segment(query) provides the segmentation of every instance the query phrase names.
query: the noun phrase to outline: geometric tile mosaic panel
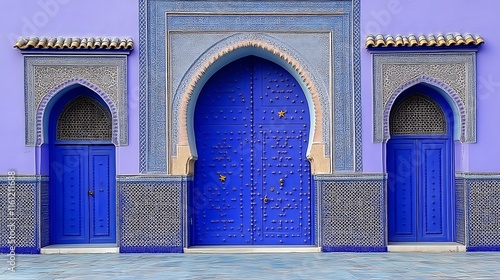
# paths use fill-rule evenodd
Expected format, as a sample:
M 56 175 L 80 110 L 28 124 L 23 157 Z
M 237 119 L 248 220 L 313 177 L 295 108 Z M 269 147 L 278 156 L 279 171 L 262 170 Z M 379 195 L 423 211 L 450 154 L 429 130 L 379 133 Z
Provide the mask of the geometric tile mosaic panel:
M 468 218 L 468 225 L 469 235 L 468 250 L 474 248 L 484 250 L 500 250 L 500 179 L 467 179 L 469 209 Z
M 120 252 L 182 252 L 182 210 L 181 206 L 182 196 L 182 187 L 183 183 L 179 178 L 177 182 L 164 178 L 151 180 L 147 179 L 139 179 L 135 178 L 136 181 L 121 181 L 118 178 L 119 194 L 119 210 Z
M 354 176 L 351 178 L 327 178 L 318 179 L 322 200 L 321 205 L 321 211 L 322 247 L 323 251 L 386 251 L 385 214 L 385 206 L 384 183 L 382 177 L 378 178 L 359 178 Z
M 0 253 L 8 253 L 10 245 L 9 240 L 15 240 L 16 253 L 37 253 L 37 200 L 37 190 L 35 178 L 29 178 L 33 180 L 28 180 L 14 176 L 15 189 L 8 188 L 9 181 L 7 176 L 1 176 L 0 182 Z M 9 201 L 16 206 L 9 209 Z M 14 225 L 13 231 L 7 225 Z M 9 210 L 12 210 L 13 214 L 12 216 Z M 9 238 L 12 233 L 13 239 Z
M 466 240 L 465 223 L 466 216 L 465 191 L 465 181 L 463 177 L 458 177 L 458 175 L 455 179 L 455 190 L 456 192 L 455 197 L 456 201 L 455 216 L 456 222 L 455 220 L 456 228 L 456 242 L 465 245 Z
M 40 182 L 40 237 L 40 242 L 41 248 L 50 245 L 50 225 L 49 214 L 50 216 L 49 209 L 49 182 L 48 177 L 42 177 L 42 180 Z

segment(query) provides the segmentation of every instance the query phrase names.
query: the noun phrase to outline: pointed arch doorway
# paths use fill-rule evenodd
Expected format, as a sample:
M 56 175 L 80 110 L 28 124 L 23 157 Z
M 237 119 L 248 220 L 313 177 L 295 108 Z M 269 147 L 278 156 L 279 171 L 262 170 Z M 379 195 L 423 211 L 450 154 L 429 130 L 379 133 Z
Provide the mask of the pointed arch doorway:
M 387 144 L 388 200 L 388 233 L 389 242 L 449 242 L 454 241 L 454 198 L 453 161 L 453 119 L 451 110 L 446 101 L 436 92 L 431 88 L 421 85 L 417 85 L 404 92 L 396 101 L 391 111 L 389 120 L 391 137 Z
M 50 160 L 50 183 L 49 198 L 50 244 L 114 243 L 116 242 L 115 148 L 111 142 L 112 134 L 112 125 L 110 113 L 105 103 L 92 91 L 82 86 L 78 86 L 66 93 L 57 102 L 52 109 L 49 122 Z
M 310 117 L 308 104 L 303 91 L 293 76 L 279 65 L 256 56 L 247 56 L 232 62 L 222 68 L 207 81 L 198 97 L 194 113 L 194 128 L 198 158 L 195 164 L 195 171 L 191 199 L 191 245 L 312 245 L 314 224 L 310 166 L 306 157 L 310 127 Z

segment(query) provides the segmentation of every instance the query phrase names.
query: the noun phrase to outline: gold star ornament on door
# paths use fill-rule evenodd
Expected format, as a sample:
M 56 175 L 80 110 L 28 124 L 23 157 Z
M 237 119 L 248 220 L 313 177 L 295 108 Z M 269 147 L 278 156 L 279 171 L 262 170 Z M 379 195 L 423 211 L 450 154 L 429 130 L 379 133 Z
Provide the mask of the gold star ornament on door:
M 221 182 L 225 182 L 226 180 L 226 176 L 222 175 L 219 175 L 219 179 Z

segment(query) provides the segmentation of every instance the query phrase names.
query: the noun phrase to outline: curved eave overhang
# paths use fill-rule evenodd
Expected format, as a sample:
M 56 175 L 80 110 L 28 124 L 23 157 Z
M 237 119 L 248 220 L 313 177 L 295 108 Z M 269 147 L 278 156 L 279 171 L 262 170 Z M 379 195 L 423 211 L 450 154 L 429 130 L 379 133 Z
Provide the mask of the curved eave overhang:
M 87 37 L 83 38 L 75 37 L 20 37 L 13 47 L 27 53 L 37 53 L 44 52 L 51 53 L 55 52 L 60 53 L 76 52 L 109 53 L 130 53 L 134 48 L 134 43 L 132 38 L 108 37 Z
M 436 35 L 430 34 L 426 36 L 421 34 L 417 36 L 412 34 L 408 36 L 397 35 L 397 36 L 377 34 L 379 35 L 368 35 L 366 39 L 365 46 L 368 50 L 376 51 L 393 50 L 391 51 L 418 50 L 437 50 L 460 49 L 466 48 L 467 49 L 477 49 L 479 45 L 484 44 L 484 41 L 482 37 L 478 35 L 474 36 L 468 33 L 464 35 L 457 33 L 449 33 L 445 35 L 441 34 Z

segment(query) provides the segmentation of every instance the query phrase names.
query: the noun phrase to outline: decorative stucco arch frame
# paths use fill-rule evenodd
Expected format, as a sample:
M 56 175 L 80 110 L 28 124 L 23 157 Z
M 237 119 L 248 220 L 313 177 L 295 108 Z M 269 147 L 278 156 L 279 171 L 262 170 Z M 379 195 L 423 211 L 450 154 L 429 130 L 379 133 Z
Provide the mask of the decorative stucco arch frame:
M 195 63 L 217 43 L 236 34 L 265 34 L 275 38 L 286 46 L 292 48 L 318 73 L 316 91 L 321 95 L 320 86 L 327 88 L 327 97 L 321 108 L 329 108 L 330 115 L 323 110 L 323 123 L 323 131 L 316 127 L 313 133 L 321 133 L 325 145 L 323 153 L 329 160 L 327 172 L 313 172 L 317 174 L 332 174 L 336 172 L 346 172 L 362 171 L 362 143 L 360 63 L 359 34 L 360 0 L 319 2 L 303 1 L 280 2 L 270 1 L 236 1 L 229 5 L 219 5 L 215 2 L 197 2 L 177 0 L 139 0 L 140 45 L 139 50 L 140 81 L 139 152 L 139 170 L 141 174 L 190 175 L 186 156 L 190 151 L 187 139 L 175 138 L 180 134 L 178 123 L 174 123 L 173 118 L 180 117 L 180 108 L 173 105 L 174 100 L 181 102 L 186 100 L 179 99 L 181 84 L 191 82 L 186 76 Z M 187 145 L 179 145 L 179 140 L 185 140 Z M 261 49 L 250 45 L 245 49 Z M 289 72 L 293 74 L 293 67 L 289 67 Z M 262 50 L 261 54 L 270 52 Z
M 171 161 L 171 174 L 192 174 L 194 161 L 197 157 L 193 126 L 193 118 L 194 110 L 199 93 L 208 79 L 222 67 L 235 60 L 248 55 L 255 55 L 274 62 L 286 69 L 296 78 L 306 95 L 310 112 L 311 126 L 308 150 L 308 157 L 311 161 L 313 173 L 326 173 L 330 171 L 330 160 L 324 156 L 325 140 L 322 132 L 330 127 L 330 119 L 324 117 L 329 115 L 329 108 L 321 105 L 327 103 L 328 97 L 327 88 L 316 77 L 315 72 L 295 50 L 272 36 L 261 33 L 239 33 L 224 38 L 212 46 L 198 58 L 194 62 L 184 76 L 174 95 L 172 103 L 173 112 L 172 117 L 170 138 L 173 146 Z
M 73 56 L 69 55 L 45 55 L 41 54 L 25 56 L 25 110 L 26 114 L 25 121 L 25 145 L 30 146 L 39 146 L 47 142 L 47 116 L 52 106 L 55 102 L 66 90 L 78 85 L 86 87 L 95 92 L 107 105 L 112 117 L 113 135 L 112 142 L 117 146 L 128 145 L 128 117 L 127 94 L 127 54 Z
M 453 134 L 455 139 L 464 142 L 466 130 L 465 131 L 466 111 L 463 102 L 455 91 L 449 86 L 443 82 L 431 77 L 423 75 L 413 79 L 402 85 L 392 94 L 391 94 L 386 103 L 383 114 L 383 122 L 384 140 L 388 140 L 390 136 L 389 120 L 391 111 L 395 101 L 405 91 L 413 86 L 420 84 L 426 85 L 436 89 L 437 91 L 441 93 L 448 103 L 453 112 L 453 117 L 455 125 Z
M 106 105 L 111 114 L 112 130 L 112 143 L 116 146 L 120 146 L 120 120 L 119 120 L 117 107 L 113 100 L 97 86 L 81 78 L 74 78 L 64 82 L 52 90 L 50 93 L 43 97 L 37 110 L 36 119 L 36 135 L 37 133 L 36 145 L 38 146 L 46 142 L 48 138 L 48 131 L 51 109 L 59 99 L 67 92 L 75 87 L 82 86 L 87 88 L 99 96 Z
M 373 53 L 374 85 L 374 109 L 373 113 L 374 129 L 374 142 L 385 142 L 390 138 L 389 131 L 389 117 L 392 106 L 397 97 L 407 89 L 416 84 L 424 84 L 438 90 L 448 102 L 453 111 L 455 125 L 454 138 L 464 143 L 476 143 L 476 52 L 472 51 L 463 51 L 465 52 L 419 53 L 396 52 L 392 53 Z

